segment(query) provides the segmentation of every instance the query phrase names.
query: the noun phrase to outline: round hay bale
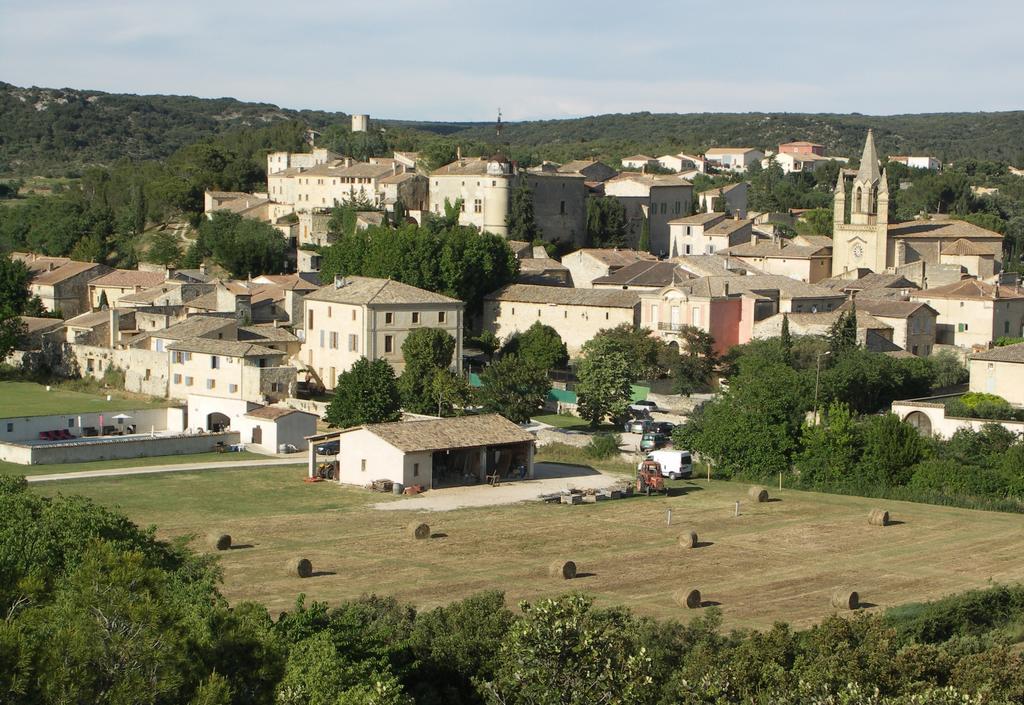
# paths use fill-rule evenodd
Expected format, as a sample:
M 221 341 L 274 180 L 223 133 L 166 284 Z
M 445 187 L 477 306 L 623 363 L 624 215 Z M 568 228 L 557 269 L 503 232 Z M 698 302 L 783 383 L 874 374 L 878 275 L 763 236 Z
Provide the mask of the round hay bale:
M 849 610 L 856 610 L 859 606 L 859 594 L 855 591 L 837 590 L 832 593 L 831 600 L 831 604 L 834 608 Z
M 700 607 L 702 603 L 701 594 L 699 590 L 695 589 L 681 589 L 674 592 L 674 598 L 678 605 L 691 609 L 695 609 Z
M 306 578 L 311 577 L 313 571 L 311 562 L 307 559 L 303 558 L 295 558 L 288 561 L 286 568 L 286 574 L 292 577 Z
M 408 530 L 413 538 L 419 540 L 430 538 L 430 529 L 429 525 L 425 523 L 414 522 L 409 524 Z
M 681 534 L 679 538 L 679 545 L 684 548 L 695 548 L 698 544 L 698 536 L 696 531 L 691 530 Z
M 869 524 L 877 526 L 886 526 L 889 524 L 890 520 L 889 512 L 887 510 L 879 509 L 873 509 L 869 516 Z
M 752 486 L 748 491 L 748 496 L 752 501 L 760 503 L 767 502 L 770 497 L 766 488 L 761 486 Z
M 226 534 L 209 534 L 208 540 L 211 547 L 218 551 L 222 551 L 230 549 L 232 544 L 232 539 L 230 535 Z
M 576 578 L 577 570 L 576 564 L 572 561 L 563 561 L 559 560 L 551 563 L 549 567 L 549 577 L 567 580 Z

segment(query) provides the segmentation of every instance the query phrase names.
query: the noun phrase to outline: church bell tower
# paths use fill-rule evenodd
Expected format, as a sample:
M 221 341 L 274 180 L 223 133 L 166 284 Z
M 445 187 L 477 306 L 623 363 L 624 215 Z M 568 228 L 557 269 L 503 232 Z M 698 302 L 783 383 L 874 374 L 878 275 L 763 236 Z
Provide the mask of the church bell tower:
M 834 193 L 833 264 L 832 270 L 833 277 L 856 269 L 869 269 L 876 273 L 885 271 L 891 258 L 888 252 L 888 218 L 889 194 L 886 173 L 880 169 L 872 131 L 869 129 L 858 171 L 854 176 L 848 197 L 846 177 L 841 169 Z

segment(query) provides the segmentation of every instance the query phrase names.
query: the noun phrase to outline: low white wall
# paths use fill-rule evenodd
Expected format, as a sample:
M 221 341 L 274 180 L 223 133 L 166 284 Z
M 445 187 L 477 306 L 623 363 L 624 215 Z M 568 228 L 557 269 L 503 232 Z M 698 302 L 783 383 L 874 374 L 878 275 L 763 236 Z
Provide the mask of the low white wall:
M 957 431 L 964 428 L 969 428 L 975 431 L 980 431 L 984 425 L 994 423 L 1002 426 L 1013 433 L 1024 433 L 1024 422 L 1015 421 L 954 417 L 947 416 L 944 404 L 922 400 L 911 400 L 907 401 L 894 402 L 892 406 L 892 413 L 896 414 L 901 420 L 907 420 L 914 412 L 918 412 L 928 417 L 933 435 L 949 438 Z
M 0 442 L 17 442 L 31 440 L 38 440 L 40 431 L 68 430 L 72 435 L 81 436 L 83 428 L 92 427 L 101 430 L 101 426 L 114 426 L 120 430 L 126 429 L 128 425 L 134 425 L 138 433 L 147 432 L 151 430 L 180 432 L 184 430 L 184 409 L 170 407 L 121 411 L 109 410 L 81 413 L 23 417 L 13 416 L 0 419 Z M 125 414 L 131 417 L 120 424 L 112 418 L 119 414 Z M 97 407 L 105 402 L 99 401 Z
M 233 432 L 192 435 L 180 435 L 150 438 L 115 438 L 102 443 L 74 442 L 52 445 L 24 446 L 0 442 L 0 459 L 21 464 L 56 464 L 74 462 L 81 462 L 201 453 L 215 450 L 218 442 L 234 444 L 239 442 L 239 434 Z

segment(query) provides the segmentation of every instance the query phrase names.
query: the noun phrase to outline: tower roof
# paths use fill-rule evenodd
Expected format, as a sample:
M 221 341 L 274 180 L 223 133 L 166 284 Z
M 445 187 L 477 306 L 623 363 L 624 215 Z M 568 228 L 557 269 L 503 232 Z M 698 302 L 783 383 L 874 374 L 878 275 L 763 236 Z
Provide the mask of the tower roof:
M 857 173 L 856 180 L 861 182 L 866 181 L 873 184 L 880 180 L 879 162 L 873 137 L 873 132 L 869 128 L 859 168 Z

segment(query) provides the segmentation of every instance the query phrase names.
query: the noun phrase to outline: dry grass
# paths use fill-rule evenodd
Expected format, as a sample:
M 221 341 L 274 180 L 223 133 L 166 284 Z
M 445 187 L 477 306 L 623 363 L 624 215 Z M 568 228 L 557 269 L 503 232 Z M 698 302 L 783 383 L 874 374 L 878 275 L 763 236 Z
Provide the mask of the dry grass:
M 377 511 L 370 504 L 395 500 L 414 508 L 418 498 L 398 498 L 325 483 L 303 484 L 303 468 L 266 468 L 69 482 L 32 488 L 41 492 L 77 492 L 120 507 L 139 524 L 156 524 L 162 537 L 196 533 L 196 549 L 209 550 L 201 539 L 210 530 L 231 534 L 236 546 L 218 554 L 225 571 L 223 591 L 230 600 L 256 599 L 276 611 L 290 609 L 300 591 L 310 600 L 338 601 L 368 593 L 392 594 L 421 607 L 431 607 L 487 589 L 504 589 L 509 603 L 576 590 L 592 593 L 602 605 L 623 604 L 643 615 L 689 619 L 700 611 L 677 605 L 672 596 L 680 586 L 695 586 L 721 606 L 728 627 L 766 627 L 778 619 L 806 626 L 835 611 L 830 605 L 833 590 L 854 585 L 863 601 L 880 608 L 1024 578 L 1024 563 L 1018 559 L 1024 539 L 1024 516 L 890 501 L 889 509 L 901 518 L 882 533 L 864 530 L 864 520 L 877 500 L 785 490 L 773 493 L 778 501 L 751 502 L 745 484 L 696 481 L 670 496 L 641 497 L 570 507 L 537 503 L 465 509 L 437 514 Z M 569 555 L 586 571 L 569 582 L 544 577 L 546 566 Z M 280 568 L 296 555 L 309 558 L 317 569 L 313 577 L 302 581 L 284 575 Z M 692 528 L 709 538 L 692 550 L 679 550 L 680 531 Z M 412 520 L 431 523 L 431 539 L 411 541 L 407 527 Z M 666 526 L 666 509 L 673 509 L 673 526 Z M 733 517 L 735 501 L 741 500 L 740 517 Z

